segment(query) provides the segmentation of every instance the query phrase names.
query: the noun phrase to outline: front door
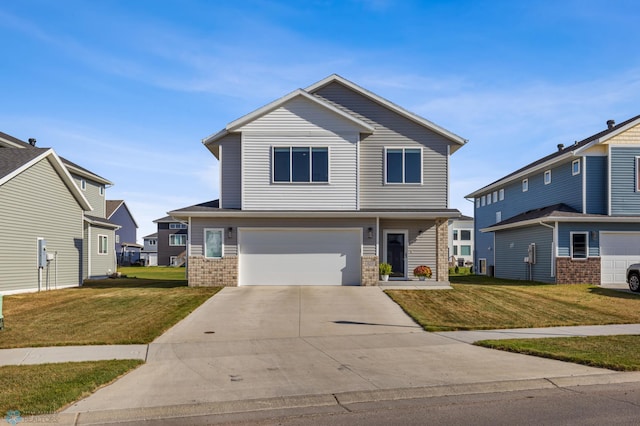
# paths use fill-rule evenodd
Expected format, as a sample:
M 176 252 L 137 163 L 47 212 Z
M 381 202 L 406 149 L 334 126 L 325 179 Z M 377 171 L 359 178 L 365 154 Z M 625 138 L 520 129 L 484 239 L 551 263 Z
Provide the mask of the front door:
M 408 232 L 403 230 L 401 231 L 389 230 L 383 232 L 384 242 L 384 247 L 385 251 L 384 256 L 385 262 L 390 264 L 392 268 L 392 272 L 389 277 L 396 278 L 406 278 L 407 260 L 406 252 Z

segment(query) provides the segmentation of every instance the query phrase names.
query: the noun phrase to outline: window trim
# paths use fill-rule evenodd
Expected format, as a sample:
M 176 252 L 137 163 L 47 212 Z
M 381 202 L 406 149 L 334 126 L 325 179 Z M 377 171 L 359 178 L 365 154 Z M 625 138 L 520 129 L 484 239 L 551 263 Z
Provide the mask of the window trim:
M 587 260 L 589 257 L 589 231 L 571 231 L 570 234 L 570 258 L 573 260 Z M 574 235 L 585 235 L 585 257 L 575 257 L 574 252 Z
M 546 170 L 543 175 L 543 177 L 544 185 L 548 185 L 551 184 L 552 180 L 551 170 Z
M 281 145 L 273 145 L 271 148 L 271 184 L 298 185 L 306 185 L 310 184 L 315 185 L 326 185 L 331 183 L 331 146 L 295 145 L 285 146 Z M 293 163 L 292 148 L 307 148 L 309 151 L 309 181 L 292 181 Z M 327 155 L 327 181 L 313 181 L 313 149 L 326 149 Z M 276 171 L 275 154 L 275 149 L 288 149 L 289 153 L 289 181 L 277 181 L 275 178 Z
M 579 175 L 581 171 L 581 167 L 580 160 L 578 159 L 573 161 L 572 162 L 572 167 L 571 165 L 572 171 L 572 176 L 574 176 Z M 576 169 L 575 165 L 576 167 L 577 165 L 577 171 Z
M 636 189 L 635 187 L 636 192 L 640 192 L 640 156 L 636 156 L 635 159 L 635 175 L 636 185 L 635 183 Z
M 529 184 L 528 178 L 526 178 L 522 180 L 522 192 L 528 192 L 529 187 L 528 182 Z
M 397 147 L 391 146 L 387 147 L 384 147 L 384 167 L 383 174 L 384 172 L 383 180 L 385 185 L 423 185 L 424 179 L 424 163 L 423 165 L 424 158 L 423 147 L 419 147 L 399 146 Z M 405 182 L 406 172 L 405 166 L 406 156 L 406 150 L 418 150 L 420 154 L 420 182 Z M 388 154 L 387 156 L 389 150 L 402 150 L 402 182 L 388 182 L 388 160 L 387 162 Z
M 98 255 L 107 255 L 109 254 L 108 245 L 108 235 L 104 234 L 98 234 Z
M 224 257 L 224 248 L 225 230 L 222 228 L 203 228 L 203 242 L 202 246 L 203 248 L 203 254 L 206 259 L 220 259 Z M 207 233 L 208 231 L 220 232 L 220 240 L 221 244 L 220 251 L 221 254 L 220 257 L 214 256 L 207 256 Z
M 187 240 L 187 234 L 169 234 L 169 246 L 172 247 L 179 247 L 186 246 Z M 184 244 L 172 244 L 172 237 L 177 237 L 175 236 L 179 236 L 181 237 L 180 239 L 184 238 Z

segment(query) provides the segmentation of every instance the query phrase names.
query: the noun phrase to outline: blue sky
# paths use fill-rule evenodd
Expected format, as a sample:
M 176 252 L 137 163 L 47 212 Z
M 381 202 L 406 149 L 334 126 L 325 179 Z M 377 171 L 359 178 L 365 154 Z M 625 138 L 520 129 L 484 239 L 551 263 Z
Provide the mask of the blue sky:
M 106 192 L 109 199 L 125 199 L 139 225 L 138 238 L 156 231 L 152 221 L 172 210 L 218 197 L 217 160 L 201 145 L 201 139 L 223 128 L 227 123 L 294 90 L 336 73 L 470 140 L 451 158 L 450 206 L 472 216 L 472 204 L 463 196 L 526 164 L 554 151 L 558 143 L 570 144 L 604 129 L 607 118 L 620 122 L 640 113 L 640 30 L 640 3 L 634 0 L 440 1 L 350 0 L 267 1 L 141 0 L 23 0 L 0 3 L 0 48 L 4 58 L 0 70 L 0 130 L 24 140 L 35 136 L 40 147 L 53 147 L 61 155 L 116 183 Z

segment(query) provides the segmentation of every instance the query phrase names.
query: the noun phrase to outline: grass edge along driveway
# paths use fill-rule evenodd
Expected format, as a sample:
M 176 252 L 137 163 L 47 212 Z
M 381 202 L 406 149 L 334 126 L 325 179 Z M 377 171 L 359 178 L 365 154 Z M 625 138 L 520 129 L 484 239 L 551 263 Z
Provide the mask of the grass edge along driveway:
M 419 324 L 428 331 L 519 328 L 632 323 L 640 323 L 640 296 L 589 285 L 550 285 L 528 282 L 503 280 L 487 277 L 471 276 L 467 277 L 451 277 L 453 290 L 441 291 L 386 291 L 388 295 L 397 303 Z M 480 346 L 622 371 L 640 370 L 640 336 L 598 336 L 590 337 L 547 338 L 498 340 L 475 342 Z

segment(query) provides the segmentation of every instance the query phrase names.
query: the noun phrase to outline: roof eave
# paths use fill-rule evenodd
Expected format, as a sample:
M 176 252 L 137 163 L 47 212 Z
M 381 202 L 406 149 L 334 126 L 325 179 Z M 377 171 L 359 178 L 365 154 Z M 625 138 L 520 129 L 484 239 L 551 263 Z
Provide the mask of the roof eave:
M 172 218 L 185 220 L 189 218 L 211 218 L 234 217 L 275 218 L 297 218 L 301 217 L 310 218 L 335 217 L 348 218 L 376 218 L 421 219 L 444 219 L 457 218 L 461 216 L 460 212 L 456 210 L 430 211 L 426 212 L 416 211 L 270 211 L 222 210 L 218 211 L 212 210 L 207 211 L 189 210 L 169 211 L 168 213 Z

